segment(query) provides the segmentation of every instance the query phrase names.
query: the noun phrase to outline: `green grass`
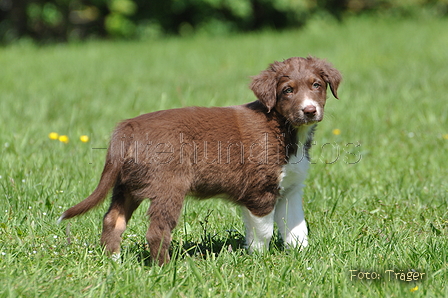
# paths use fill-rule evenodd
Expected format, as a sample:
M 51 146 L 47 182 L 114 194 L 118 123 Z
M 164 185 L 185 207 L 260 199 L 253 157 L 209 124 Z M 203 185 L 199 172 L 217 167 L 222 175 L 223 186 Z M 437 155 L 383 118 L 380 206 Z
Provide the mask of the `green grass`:
M 316 19 L 303 30 L 278 33 L 270 32 L 214 38 L 201 37 L 165 39 L 145 42 L 97 42 L 39 47 L 20 44 L 0 49 L 0 148 L 1 152 L 0 173 L 0 297 L 116 297 L 135 295 L 147 297 L 407 297 L 448 297 L 448 106 L 447 101 L 448 19 L 398 20 L 358 19 L 340 23 Z M 273 61 L 308 54 L 327 59 L 343 72 L 344 80 L 339 91 L 340 101 L 329 98 L 324 121 L 319 126 L 312 155 L 313 161 L 305 192 L 304 206 L 310 229 L 310 246 L 303 251 L 285 251 L 273 247 L 269 253 L 249 255 L 239 247 L 244 229 L 236 206 L 217 200 L 199 202 L 188 200 L 179 225 L 173 236 L 173 261 L 164 267 L 150 266 L 145 260 L 146 202 L 135 214 L 123 238 L 123 263 L 115 263 L 103 255 L 99 243 L 102 216 L 107 204 L 83 216 L 57 226 L 56 221 L 62 211 L 85 198 L 96 187 L 103 165 L 105 150 L 97 149 L 107 147 L 110 132 L 119 120 L 160 109 L 194 105 L 208 106 L 241 104 L 255 99 L 248 87 L 250 75 L 255 75 Z M 386 270 L 407 271 L 412 269 L 426 274 L 420 282 L 403 282 L 387 279 Z M 351 280 L 351 270 L 380 273 L 381 280 Z M 50 140 L 47 135 L 53 131 L 70 136 L 69 144 Z M 90 143 L 79 142 L 79 135 L 90 136 Z M 70 246 L 65 233 L 68 223 L 70 227 Z M 332 134 L 333 129 L 340 129 L 340 135 Z

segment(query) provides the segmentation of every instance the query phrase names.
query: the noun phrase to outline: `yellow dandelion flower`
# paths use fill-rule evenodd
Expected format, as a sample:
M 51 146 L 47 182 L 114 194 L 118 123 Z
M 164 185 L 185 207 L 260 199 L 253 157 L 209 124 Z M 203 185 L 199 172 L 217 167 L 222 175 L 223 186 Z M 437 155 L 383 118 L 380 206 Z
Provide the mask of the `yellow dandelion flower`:
M 80 138 L 81 142 L 86 143 L 89 141 L 89 137 L 87 135 L 84 135 L 80 136 Z
M 340 135 L 341 134 L 341 130 L 339 129 L 333 129 L 332 132 L 334 135 Z
M 418 290 L 418 286 L 414 286 L 416 287 L 410 289 L 410 292 L 414 292 Z
M 69 141 L 69 140 L 68 136 L 64 135 L 60 135 L 62 136 L 59 136 L 58 140 L 63 143 L 67 144 Z
M 52 140 L 57 140 L 59 137 L 58 133 L 54 132 L 52 132 L 47 136 Z
M 448 140 L 448 134 L 444 134 L 442 135 L 443 139 Z

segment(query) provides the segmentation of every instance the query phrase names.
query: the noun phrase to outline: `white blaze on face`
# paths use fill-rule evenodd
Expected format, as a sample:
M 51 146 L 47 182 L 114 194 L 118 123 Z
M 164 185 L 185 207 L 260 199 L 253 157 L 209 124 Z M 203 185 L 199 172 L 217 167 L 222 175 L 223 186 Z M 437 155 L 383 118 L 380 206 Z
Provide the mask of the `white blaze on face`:
M 317 102 L 314 100 L 307 97 L 308 98 L 305 98 L 300 107 L 301 110 L 305 109 L 305 107 L 310 106 L 314 106 L 316 109 L 316 113 L 315 117 L 317 118 L 321 118 L 322 114 L 323 107 Z

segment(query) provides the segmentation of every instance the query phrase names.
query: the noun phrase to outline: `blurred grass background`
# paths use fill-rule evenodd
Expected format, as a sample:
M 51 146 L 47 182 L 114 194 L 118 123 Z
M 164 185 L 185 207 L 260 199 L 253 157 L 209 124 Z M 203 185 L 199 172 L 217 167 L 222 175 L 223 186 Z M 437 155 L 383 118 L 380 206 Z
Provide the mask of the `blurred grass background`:
M 137 295 L 161 297 L 219 296 L 232 297 L 303 297 L 400 296 L 447 297 L 448 263 L 448 181 L 448 107 L 446 103 L 448 47 L 447 19 L 423 15 L 411 17 L 346 16 L 342 22 L 330 17 L 314 15 L 301 28 L 225 35 L 192 34 L 186 37 L 172 36 L 147 40 L 93 40 L 83 43 L 63 43 L 41 46 L 22 38 L 0 49 L 0 146 L 1 150 L 0 175 L 0 276 L 2 297 L 73 296 L 87 297 Z M 64 209 L 80 201 L 94 189 L 102 169 L 105 152 L 108 142 L 111 131 L 118 121 L 156 110 L 194 105 L 215 106 L 241 104 L 255 99 L 248 87 L 251 78 L 273 61 L 309 54 L 326 59 L 342 72 L 344 79 L 339 91 L 340 100 L 328 99 L 325 118 L 318 128 L 312 153 L 313 163 L 305 191 L 304 206 L 310 229 L 310 246 L 303 251 L 286 252 L 275 248 L 265 255 L 248 255 L 236 245 L 242 240 L 243 228 L 237 207 L 217 200 L 198 202 L 187 200 L 181 221 L 173 236 L 175 261 L 162 268 L 147 266 L 142 259 L 147 225 L 145 204 L 136 212 L 124 236 L 123 263 L 117 264 L 104 257 L 98 244 L 102 218 L 107 204 L 82 217 L 70 221 L 70 246 L 66 239 L 66 223 L 58 227 L 56 220 Z M 375 271 L 382 274 L 387 270 L 425 272 L 427 278 L 418 282 L 377 281 L 351 281 L 349 270 Z M 69 136 L 67 144 L 47 138 L 50 131 Z M 81 134 L 91 137 L 87 144 L 79 140 Z M 189 248 L 200 252 L 190 256 L 184 250 Z
M 410 17 L 425 16 L 429 18 L 444 17 L 448 14 L 448 0 L 280 0 L 240 0 L 236 1 L 218 0 L 91 0 L 0 0 L 0 43 L 9 43 L 21 40 L 32 40 L 42 43 L 54 41 L 78 41 L 95 38 L 134 39 L 144 40 L 173 35 L 189 36 L 198 34 L 207 35 L 226 35 L 238 32 L 249 32 L 269 29 L 274 30 L 303 27 L 316 17 L 332 18 L 341 21 L 353 15 L 376 15 L 392 17 Z

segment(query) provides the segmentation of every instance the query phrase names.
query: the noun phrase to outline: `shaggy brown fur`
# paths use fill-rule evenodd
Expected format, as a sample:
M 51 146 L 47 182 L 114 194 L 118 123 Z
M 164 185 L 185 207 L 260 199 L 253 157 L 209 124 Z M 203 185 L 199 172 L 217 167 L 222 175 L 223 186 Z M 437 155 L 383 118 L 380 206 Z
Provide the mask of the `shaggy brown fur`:
M 256 216 L 263 217 L 272 211 L 279 195 L 279 186 L 282 166 L 288 162 L 289 156 L 296 153 L 298 141 L 310 145 L 310 136 L 305 140 L 297 140 L 297 127 L 319 122 L 312 107 L 298 108 L 305 95 L 319 103 L 324 108 L 326 97 L 326 85 L 329 84 L 333 95 L 337 98 L 337 89 L 341 79 L 339 72 L 326 62 L 312 57 L 304 58 L 295 57 L 281 62 L 275 62 L 266 70 L 254 77 L 250 87 L 259 100 L 239 106 L 206 108 L 191 107 L 154 112 L 121 122 L 112 135 L 103 172 L 98 186 L 88 198 L 64 212 L 60 219 L 68 219 L 86 212 L 103 201 L 112 187 L 113 191 L 110 207 L 104 218 L 101 242 L 109 253 L 119 253 L 121 236 L 134 211 L 144 199 L 150 199 L 151 203 L 148 212 L 150 223 L 146 236 L 152 258 L 162 264 L 170 260 L 168 250 L 171 240 L 171 233 L 177 224 L 185 196 L 191 194 L 199 198 L 209 198 L 215 196 L 224 196 L 237 204 L 245 206 Z

